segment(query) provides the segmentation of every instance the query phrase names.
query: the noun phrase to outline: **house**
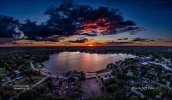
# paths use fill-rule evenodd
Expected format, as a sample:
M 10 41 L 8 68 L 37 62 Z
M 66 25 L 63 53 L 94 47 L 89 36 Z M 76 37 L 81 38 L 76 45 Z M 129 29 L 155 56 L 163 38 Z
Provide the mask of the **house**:
M 19 77 L 21 73 L 19 69 L 18 69 L 14 71 L 16 75 L 16 77 Z
M 110 78 L 111 75 L 106 75 L 102 77 L 103 81 L 105 81 Z
M 166 84 L 169 88 L 171 83 L 171 82 L 172 81 L 168 80 L 167 79 Z
M 140 63 L 143 65 L 147 65 L 149 63 L 145 62 Z
M 129 70 L 127 74 L 127 76 L 132 76 L 134 74 Z
M 11 80 L 11 78 L 7 76 L 6 76 L 2 78 L 2 82 L 6 82 Z

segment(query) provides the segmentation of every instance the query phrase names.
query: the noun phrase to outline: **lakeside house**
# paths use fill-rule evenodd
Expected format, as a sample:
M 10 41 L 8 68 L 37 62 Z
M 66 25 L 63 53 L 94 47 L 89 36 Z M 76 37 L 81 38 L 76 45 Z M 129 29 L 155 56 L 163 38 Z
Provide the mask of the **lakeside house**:
M 21 71 L 18 69 L 14 71 L 16 75 L 16 77 L 20 77 Z

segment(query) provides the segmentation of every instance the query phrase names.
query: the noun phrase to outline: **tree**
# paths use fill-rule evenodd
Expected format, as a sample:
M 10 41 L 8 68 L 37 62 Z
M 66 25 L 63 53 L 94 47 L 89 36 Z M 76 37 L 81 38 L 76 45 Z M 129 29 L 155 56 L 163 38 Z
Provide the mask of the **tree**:
M 112 77 L 108 79 L 104 82 L 106 84 L 104 85 L 109 85 L 115 83 L 116 82 L 116 78 L 114 77 Z
M 132 95 L 130 98 L 130 100 L 138 100 L 140 99 L 136 96 Z
M 108 85 L 107 87 L 107 91 L 111 93 L 115 92 L 118 87 L 116 84 L 111 84 L 113 85 Z
M 22 93 L 18 96 L 17 100 L 35 100 L 35 98 L 36 98 L 38 94 L 33 90 L 28 90 Z

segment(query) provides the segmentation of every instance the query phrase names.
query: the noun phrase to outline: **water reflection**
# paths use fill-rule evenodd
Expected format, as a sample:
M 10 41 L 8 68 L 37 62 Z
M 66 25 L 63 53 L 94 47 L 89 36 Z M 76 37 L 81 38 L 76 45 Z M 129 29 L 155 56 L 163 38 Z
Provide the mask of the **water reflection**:
M 87 72 L 91 72 L 99 70 L 105 68 L 107 64 L 112 63 L 113 63 L 119 60 L 123 60 L 127 58 L 132 58 L 136 56 L 124 54 L 93 54 L 89 53 L 71 52 L 62 52 L 60 53 L 51 55 L 49 59 L 43 63 L 46 68 L 51 71 L 56 72 L 66 72 L 64 71 L 74 70 Z

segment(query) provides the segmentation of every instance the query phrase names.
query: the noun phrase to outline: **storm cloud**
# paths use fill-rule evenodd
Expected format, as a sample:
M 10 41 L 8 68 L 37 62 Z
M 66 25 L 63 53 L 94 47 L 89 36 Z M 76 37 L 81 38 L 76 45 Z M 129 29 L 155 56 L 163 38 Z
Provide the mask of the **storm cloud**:
M 135 22 L 131 20 L 124 20 L 123 16 L 120 14 L 118 9 L 110 9 L 107 7 L 101 7 L 95 8 L 91 6 L 87 5 L 77 5 L 72 2 L 72 0 L 68 0 L 68 2 L 64 2 L 60 5 L 56 7 L 52 6 L 45 11 L 44 14 L 50 18 L 45 22 L 41 24 L 37 24 L 37 23 L 28 19 L 27 19 L 25 23 L 20 23 L 16 20 L 15 20 L 11 17 L 7 18 L 9 17 L 4 16 L 0 17 L 0 37 L 9 37 L 16 38 L 15 35 L 20 34 L 13 30 L 17 27 L 29 40 L 50 41 L 58 42 L 60 39 L 60 37 L 67 37 L 75 35 L 95 36 L 104 35 L 110 35 L 117 34 L 125 32 L 129 32 L 131 33 L 135 32 L 140 29 L 140 28 L 136 26 Z M 79 40 L 75 42 L 84 42 Z M 8 28 L 10 25 L 11 29 Z M 7 19 L 9 20 L 5 20 L 5 18 Z

